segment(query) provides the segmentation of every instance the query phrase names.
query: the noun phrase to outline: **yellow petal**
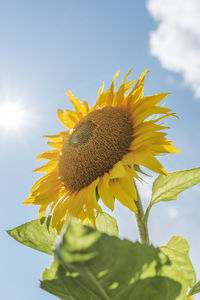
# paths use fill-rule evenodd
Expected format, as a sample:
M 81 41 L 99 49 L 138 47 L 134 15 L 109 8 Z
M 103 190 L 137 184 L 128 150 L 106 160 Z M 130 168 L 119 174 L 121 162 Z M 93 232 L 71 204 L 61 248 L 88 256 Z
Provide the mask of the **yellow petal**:
M 42 136 L 46 138 L 47 138 L 51 141 L 55 143 L 59 143 L 63 141 L 63 137 L 59 134 L 60 135 L 48 135 Z M 64 131 L 66 132 L 67 135 L 68 133 L 68 131 Z
M 33 172 L 48 172 L 46 173 L 52 172 L 56 167 L 57 169 L 58 161 L 59 160 L 54 161 L 56 160 L 52 160 L 50 161 L 46 164 L 45 165 L 34 170 Z
M 109 171 L 109 175 L 110 179 L 120 178 L 126 176 L 126 172 L 123 165 L 121 161 L 119 161 L 119 162 L 115 164 L 111 170 Z
M 171 153 L 181 153 L 181 151 L 175 147 L 171 145 L 151 145 L 150 148 L 151 151 L 156 154 Z
M 67 113 L 64 113 L 66 112 L 60 109 L 58 109 L 57 114 L 59 121 L 66 127 L 70 129 L 74 127 L 75 123 L 68 117 Z
M 110 187 L 114 196 L 116 197 L 121 204 L 127 207 L 134 212 L 137 213 L 137 208 L 135 202 L 133 202 L 137 200 L 137 196 L 134 185 L 133 180 L 127 177 L 124 178 L 116 179 L 110 181 Z
M 120 72 L 119 69 L 114 76 L 113 79 L 112 83 L 110 87 L 109 92 L 107 96 L 106 103 L 107 106 L 111 106 L 113 105 L 114 95 L 114 91 L 115 87 L 114 85 L 115 81 L 118 76 Z
M 133 116 L 134 122 L 134 126 L 137 126 L 139 124 L 148 117 L 155 114 L 168 114 L 166 113 L 171 112 L 171 109 L 166 108 L 157 106 L 153 107 L 151 107 L 151 108 L 137 115 L 132 114 Z
M 145 70 L 141 75 L 133 90 L 134 97 L 138 99 L 141 99 L 139 98 L 143 97 L 144 81 L 147 73 L 148 75 L 149 71 L 150 70 Z
M 108 91 L 103 92 L 100 96 L 99 100 L 97 102 L 91 109 L 91 111 L 93 111 L 99 108 L 100 107 L 108 106 L 108 103 L 110 95 L 110 90 L 106 90 Z
M 66 197 L 64 197 L 61 199 L 65 201 L 64 202 L 62 201 L 56 206 L 53 212 L 52 223 L 52 227 L 56 227 L 56 223 L 57 225 L 61 219 L 62 220 L 66 215 L 69 209 L 69 204 L 70 200 L 74 197 L 73 196 L 69 196 L 69 198 L 68 196 L 66 200 Z
M 31 190 L 30 195 L 31 195 L 36 192 L 37 192 L 37 191 L 40 187 L 42 185 L 46 183 L 50 175 L 48 174 L 44 176 L 40 178 L 40 179 L 36 181 Z M 58 174 L 57 175 L 58 177 Z
M 109 184 L 110 177 L 108 173 L 105 173 L 100 179 L 98 185 L 98 191 L 99 195 L 103 202 L 109 209 L 113 210 L 114 208 L 114 197 L 111 191 Z
M 130 91 L 125 100 L 126 100 L 127 106 L 129 110 L 134 107 L 135 107 L 135 104 L 143 97 L 144 87 L 144 82 L 146 74 L 150 71 L 146 70 L 141 74 L 141 75 L 139 80 L 137 82 L 133 89 Z
M 54 189 L 44 192 L 38 194 L 32 198 L 32 204 L 36 205 L 45 204 L 50 204 L 51 202 L 55 202 L 59 201 L 60 197 L 62 197 L 64 193 L 64 191 L 60 190 L 60 188 L 59 187 L 55 187 Z
M 82 221 L 83 225 L 89 226 L 88 218 L 87 217 Z
M 52 225 L 54 227 L 58 225 L 56 225 L 59 221 L 59 220 L 65 217 L 66 220 L 69 215 L 70 215 L 77 218 L 82 220 L 85 219 L 86 216 L 83 208 L 85 199 L 84 197 L 83 190 L 82 190 L 78 192 L 71 193 L 63 197 L 62 201 L 55 207 L 53 214 Z
M 131 68 L 127 73 L 124 78 L 122 83 L 118 91 L 117 91 L 113 100 L 113 106 L 121 106 L 124 100 L 124 95 L 127 90 L 126 81 L 129 75 L 133 68 Z M 114 88 L 114 85 L 113 86 Z
M 84 109 L 83 105 L 78 98 L 77 98 L 69 91 L 67 91 L 67 95 L 70 100 L 72 103 L 76 112 L 79 116 L 82 116 L 84 111 Z
M 122 159 L 122 163 L 125 165 L 130 165 L 135 164 L 136 156 L 137 151 L 136 153 L 134 152 L 130 152 L 125 155 L 124 156 Z
M 94 212 L 94 208 L 101 212 L 103 211 L 101 209 L 97 202 L 96 193 L 96 188 L 99 182 L 99 178 L 98 178 L 95 180 L 88 186 L 84 189 L 87 193 L 87 197 L 85 201 L 85 206 L 87 215 L 92 225 L 95 226 L 95 219 Z
M 138 115 L 143 112 L 146 111 L 151 107 L 155 106 L 159 103 L 166 97 L 171 93 L 161 93 L 159 94 L 158 94 L 141 98 L 134 107 L 133 112 L 132 110 L 133 116 L 134 116 Z
M 44 217 L 46 210 L 48 206 L 48 204 L 44 204 L 46 205 L 40 205 L 39 212 L 39 218 L 42 219 L 40 218 Z
M 87 188 L 87 190 L 88 194 L 86 194 L 90 197 L 87 197 L 86 202 L 91 202 L 94 207 L 97 211 L 102 212 L 102 210 L 100 206 L 97 201 L 96 193 L 96 189 L 99 182 L 99 177 L 91 183 Z
M 91 206 L 89 202 L 86 202 L 85 205 L 87 216 L 90 222 L 93 227 L 96 227 L 96 225 L 94 211 L 93 207 Z
M 77 217 L 80 221 L 84 222 L 87 218 L 86 214 L 83 208 L 78 215 Z
M 134 151 L 139 148 L 143 146 L 153 144 L 158 145 L 162 144 L 166 140 L 165 135 L 166 137 L 166 133 L 162 132 L 149 132 L 148 134 L 144 134 L 135 138 L 132 142 L 130 146 L 130 148 L 133 152 Z
M 135 160 L 135 164 L 143 165 L 143 166 L 148 168 L 153 171 L 162 175 L 167 175 L 167 173 L 163 167 L 157 159 L 150 153 L 146 151 L 144 152 L 140 152 L 137 156 Z
M 63 141 L 61 142 L 57 143 L 59 142 L 47 142 L 48 145 L 53 148 L 56 149 L 60 152 L 63 146 Z
M 44 159 L 57 160 L 59 159 L 59 152 L 56 150 L 51 150 L 49 151 L 48 151 L 38 155 L 37 157 L 37 161 L 40 161 Z
M 63 112 L 66 114 L 66 118 L 68 118 L 73 122 L 74 126 L 80 119 L 79 115 L 75 112 L 74 111 L 66 110 Z
M 126 165 L 128 166 L 124 166 L 126 171 L 127 175 L 128 176 L 132 178 L 135 177 L 133 178 L 138 178 L 139 177 L 136 171 L 135 170 L 134 165 Z
M 59 221 L 56 225 L 56 229 L 59 235 L 66 221 L 66 217 L 65 217 Z
M 123 80 L 122 84 L 125 84 L 128 77 L 133 69 L 133 66 L 126 74 Z
M 133 68 L 131 68 L 127 73 L 124 78 L 122 83 L 118 91 L 115 96 L 113 104 L 115 106 L 119 106 L 123 103 L 124 99 L 124 95 L 127 89 L 127 85 L 125 90 L 126 81 L 129 75 Z
M 66 189 L 62 189 L 62 184 L 58 177 L 58 173 L 59 172 L 55 171 L 53 172 L 48 174 L 43 177 L 36 182 L 32 188 L 29 197 L 22 203 L 29 204 L 39 205 L 44 204 L 50 204 L 51 202 L 58 201 L 63 194 L 66 193 Z
M 81 211 L 83 211 L 84 204 L 86 200 L 86 196 L 85 188 L 75 193 L 74 194 L 73 198 L 70 199 L 69 208 L 69 212 L 72 216 L 77 217 L 80 215 Z
M 98 95 L 97 103 L 96 103 L 98 107 L 99 105 L 99 107 L 103 104 L 101 103 L 102 101 L 102 97 L 101 96 L 103 92 L 104 86 L 104 82 L 103 82 L 99 90 Z
M 134 82 L 135 84 L 136 79 L 132 80 L 128 82 L 124 85 L 124 92 L 126 93 L 133 85 Z
M 113 78 L 112 84 L 113 83 L 114 84 L 116 79 L 118 76 L 120 72 L 120 70 L 118 70 L 115 74 Z
M 170 114 L 166 113 L 164 116 L 160 117 L 158 117 L 152 120 L 153 123 L 154 121 L 154 123 L 164 119 L 168 117 L 174 117 L 178 119 L 180 118 L 174 113 L 168 113 Z
M 142 134 L 150 132 L 159 131 L 164 129 L 168 129 L 171 127 L 167 126 L 163 126 L 156 124 L 152 121 L 146 121 L 142 123 L 135 127 L 134 126 L 134 131 L 133 138 L 134 138 L 141 135 Z
M 90 108 L 89 108 L 88 104 L 85 99 L 83 99 L 83 103 L 85 110 L 84 115 L 86 115 L 90 112 Z

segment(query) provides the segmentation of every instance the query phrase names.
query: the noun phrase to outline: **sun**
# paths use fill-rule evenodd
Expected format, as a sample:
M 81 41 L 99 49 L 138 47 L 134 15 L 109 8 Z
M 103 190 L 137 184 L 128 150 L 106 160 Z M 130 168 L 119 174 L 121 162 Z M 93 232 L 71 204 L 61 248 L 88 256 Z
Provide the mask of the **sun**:
M 0 103 L 0 126 L 8 130 L 19 129 L 23 123 L 25 115 L 25 113 L 23 109 L 18 104 L 10 102 L 5 102 L 7 103 Z

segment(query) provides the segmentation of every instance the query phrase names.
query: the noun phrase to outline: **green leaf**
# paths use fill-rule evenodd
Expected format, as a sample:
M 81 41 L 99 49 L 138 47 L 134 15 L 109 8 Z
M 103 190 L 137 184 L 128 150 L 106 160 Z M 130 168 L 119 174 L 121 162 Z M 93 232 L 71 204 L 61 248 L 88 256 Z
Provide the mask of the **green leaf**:
M 193 168 L 195 169 L 191 169 L 187 170 L 168 173 L 168 176 L 160 175 L 156 179 L 153 184 L 152 195 L 150 206 L 160 201 L 169 201 L 177 199 L 179 193 L 192 186 L 198 184 L 196 183 L 200 183 L 200 168 Z
M 177 236 L 173 236 L 166 245 L 165 245 L 159 248 L 169 257 L 169 259 L 172 261 L 173 265 L 176 265 L 182 269 L 185 273 L 191 286 L 195 284 L 196 280 L 196 274 L 189 256 L 189 250 L 190 248 L 187 242 L 183 237 Z
M 55 228 L 53 229 L 51 225 L 51 217 L 45 218 L 33 220 L 17 227 L 7 231 L 9 235 L 19 242 L 27 246 L 42 252 L 52 255 L 52 250 L 55 240 L 57 236 L 57 232 Z M 106 213 L 100 213 L 96 212 L 96 225 L 98 230 L 106 233 L 112 235 L 118 235 L 117 221 L 112 217 Z
M 84 300 L 120 300 L 124 299 L 131 300 L 182 300 L 186 295 L 186 290 L 188 286 L 187 280 L 183 282 L 184 286 L 184 290 L 182 293 L 181 285 L 177 280 L 185 278 L 184 271 L 180 270 L 175 266 L 171 266 L 168 257 L 163 254 L 161 250 L 147 244 L 135 243 L 112 236 L 102 233 L 90 227 L 71 221 L 68 225 L 65 232 L 58 238 L 54 252 L 56 257 L 50 268 L 44 271 L 40 287 L 62 299 L 71 300 L 79 299 Z
M 190 290 L 188 294 L 188 298 L 189 297 L 198 293 L 200 293 L 200 281 L 196 283 Z
M 36 219 L 21 225 L 13 229 L 7 231 L 8 234 L 16 240 L 21 243 L 27 246 L 37 250 L 48 254 L 52 254 L 52 248 L 55 240 L 57 236 L 57 232 L 56 229 L 52 229 L 51 224 L 51 217 L 47 217 L 49 218 Z
M 55 259 L 51 265 L 50 269 L 45 269 L 42 280 L 40 284 L 40 287 L 50 293 L 64 300 L 79 300 L 77 299 L 86 300 L 101 300 L 96 295 L 85 286 L 81 283 L 79 273 L 75 271 L 70 271 L 60 265 L 58 261 Z
M 108 214 L 104 212 L 103 213 L 97 212 L 95 213 L 96 223 L 96 228 L 101 232 L 108 233 L 106 234 L 111 235 L 118 236 L 119 233 L 116 219 Z

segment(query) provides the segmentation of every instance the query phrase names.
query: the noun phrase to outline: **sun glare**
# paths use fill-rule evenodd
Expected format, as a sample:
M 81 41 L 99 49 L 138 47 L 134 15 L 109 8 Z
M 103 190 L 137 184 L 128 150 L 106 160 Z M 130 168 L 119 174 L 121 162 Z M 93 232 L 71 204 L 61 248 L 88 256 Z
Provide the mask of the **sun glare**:
M 24 112 L 22 108 L 18 105 L 10 102 L 11 103 L 8 103 L 0 104 L 0 126 L 5 128 L 6 129 L 19 129 L 19 127 L 23 124 L 24 118 Z

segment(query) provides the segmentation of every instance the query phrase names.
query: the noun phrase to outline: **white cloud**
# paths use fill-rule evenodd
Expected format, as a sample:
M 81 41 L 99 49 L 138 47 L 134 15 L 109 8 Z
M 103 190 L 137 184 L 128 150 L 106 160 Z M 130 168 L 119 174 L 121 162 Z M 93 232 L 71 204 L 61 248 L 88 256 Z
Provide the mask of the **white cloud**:
M 184 81 L 194 92 L 196 97 L 200 98 L 200 0 L 147 0 L 147 7 L 150 13 L 158 23 L 157 29 L 150 34 L 150 48 L 151 54 L 155 56 L 159 59 L 162 66 L 167 69 L 175 72 L 179 72 L 182 74 Z

